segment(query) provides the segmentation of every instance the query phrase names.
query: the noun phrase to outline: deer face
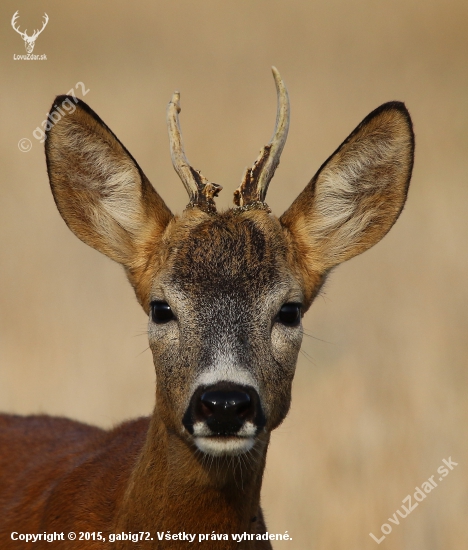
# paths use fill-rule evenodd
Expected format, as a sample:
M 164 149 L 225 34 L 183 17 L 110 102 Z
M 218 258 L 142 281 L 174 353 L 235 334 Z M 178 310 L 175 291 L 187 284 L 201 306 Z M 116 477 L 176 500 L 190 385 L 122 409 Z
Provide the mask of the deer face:
M 265 211 L 252 213 L 233 210 L 215 216 L 201 213 L 191 208 L 175 225 L 166 237 L 167 243 L 162 252 L 166 259 L 153 281 L 150 297 L 149 337 L 157 374 L 158 404 L 166 423 L 202 450 L 211 454 L 237 453 L 251 449 L 257 436 L 274 428 L 283 420 L 289 408 L 292 381 L 302 337 L 301 317 L 304 295 L 299 282 L 288 264 L 288 249 L 284 232 L 278 220 Z
M 215 456 L 246 452 L 257 442 L 268 442 L 268 433 L 282 422 L 289 408 L 291 385 L 301 340 L 301 315 L 307 310 L 331 268 L 371 247 L 389 231 L 404 205 L 412 169 L 414 142 L 409 114 L 403 104 L 395 102 L 383 105 L 366 117 L 321 168 L 280 219 L 273 217 L 264 201 L 267 188 L 279 161 L 288 130 L 289 106 L 285 85 L 274 69 L 279 101 L 276 132 L 246 175 L 233 200 L 238 207 L 218 215 L 213 198 L 221 190 L 189 165 L 182 148 L 178 118 L 178 93 L 168 106 L 168 123 L 173 163 L 189 194 L 191 202 L 181 217 L 174 217 L 127 150 L 94 112 L 80 100 L 75 111 L 66 111 L 47 132 L 46 153 L 50 183 L 60 213 L 73 232 L 86 243 L 123 265 L 142 307 L 149 316 L 149 338 L 157 375 L 157 409 L 167 429 L 195 448 Z M 58 96 L 51 112 L 73 99 Z
M 28 54 L 33 52 L 35 44 L 36 37 L 29 37 L 25 38 L 25 47 L 26 51 Z

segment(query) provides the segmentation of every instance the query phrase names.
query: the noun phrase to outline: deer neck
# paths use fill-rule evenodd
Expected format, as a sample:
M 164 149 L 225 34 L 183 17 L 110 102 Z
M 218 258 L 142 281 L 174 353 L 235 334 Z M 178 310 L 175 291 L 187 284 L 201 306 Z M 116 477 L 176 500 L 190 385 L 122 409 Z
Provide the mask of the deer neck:
M 231 544 L 239 544 L 231 539 L 231 533 L 255 533 L 261 523 L 260 494 L 269 436 L 258 442 L 248 455 L 221 457 L 206 456 L 190 445 L 177 434 L 167 430 L 156 409 L 151 420 L 146 440 L 131 475 L 118 517 L 116 531 L 151 531 L 154 538 L 155 532 L 186 533 L 198 534 L 227 533 Z M 205 546 L 208 550 L 211 546 L 207 540 Z M 214 547 L 219 549 L 219 540 Z M 225 548 L 231 547 L 225 542 Z

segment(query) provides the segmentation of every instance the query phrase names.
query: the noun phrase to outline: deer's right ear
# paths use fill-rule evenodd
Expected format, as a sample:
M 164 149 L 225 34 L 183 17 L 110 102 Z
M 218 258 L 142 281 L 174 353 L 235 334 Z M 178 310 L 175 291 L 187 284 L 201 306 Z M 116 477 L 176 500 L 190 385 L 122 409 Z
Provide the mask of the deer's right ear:
M 391 102 L 383 105 L 368 115 L 324 164 L 280 220 L 292 240 L 293 252 L 306 287 L 311 284 L 307 279 L 313 279 L 312 273 L 322 277 L 335 266 L 368 249 L 379 241 L 390 229 L 398 217 L 405 203 L 413 165 L 414 138 L 410 116 L 403 103 Z
M 58 96 L 52 106 L 47 123 L 47 137 L 45 145 L 48 172 L 53 195 L 59 211 L 68 226 L 82 241 L 123 265 L 131 271 L 138 262 L 138 251 L 151 241 L 157 240 L 161 236 L 172 217 L 171 212 L 154 189 L 134 159 L 103 121 L 82 101 L 70 96 Z

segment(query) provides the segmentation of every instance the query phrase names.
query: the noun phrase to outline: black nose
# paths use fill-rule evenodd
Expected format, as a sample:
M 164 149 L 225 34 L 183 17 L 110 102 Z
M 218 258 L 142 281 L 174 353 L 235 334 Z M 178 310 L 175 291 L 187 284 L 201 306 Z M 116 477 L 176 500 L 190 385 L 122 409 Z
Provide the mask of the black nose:
M 246 392 L 233 390 L 229 391 L 214 390 L 204 392 L 200 398 L 201 406 L 199 410 L 201 419 L 206 421 L 206 423 L 213 432 L 220 435 L 224 435 L 236 433 L 241 427 L 245 420 L 252 411 L 252 405 L 250 397 Z
M 210 387 L 199 387 L 192 397 L 191 402 L 183 420 L 184 425 L 190 433 L 193 433 L 193 425 L 197 422 L 203 422 L 210 430 L 213 435 L 220 436 L 228 436 L 237 434 L 247 420 L 252 422 L 258 430 L 264 427 L 265 421 L 257 391 L 249 386 L 241 386 L 226 382 L 222 382 Z
M 250 398 L 249 394 L 242 391 L 224 391 L 217 390 L 205 392 L 201 397 L 203 415 L 208 419 L 214 416 L 220 420 L 224 419 L 227 421 L 238 418 L 244 418 L 248 413 L 250 406 Z

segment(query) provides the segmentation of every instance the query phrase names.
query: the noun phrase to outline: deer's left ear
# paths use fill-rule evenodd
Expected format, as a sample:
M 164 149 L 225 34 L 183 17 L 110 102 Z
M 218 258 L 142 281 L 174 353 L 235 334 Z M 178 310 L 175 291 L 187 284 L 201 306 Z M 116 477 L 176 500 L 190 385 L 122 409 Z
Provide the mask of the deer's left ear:
M 290 235 L 301 270 L 307 272 L 314 272 L 323 275 L 333 267 L 368 249 L 385 236 L 397 219 L 405 203 L 413 165 L 414 137 L 410 115 L 402 102 L 391 102 L 382 105 L 365 118 L 336 151 L 322 166 L 311 181 L 280 219 L 283 226 Z
M 130 269 L 138 262 L 139 251 L 148 241 L 157 237 L 164 231 L 172 216 L 164 202 L 154 189 L 134 159 L 103 121 L 83 102 L 68 96 L 58 96 L 50 112 L 45 146 L 48 171 L 53 195 L 60 213 L 69 227 L 82 241 Z

